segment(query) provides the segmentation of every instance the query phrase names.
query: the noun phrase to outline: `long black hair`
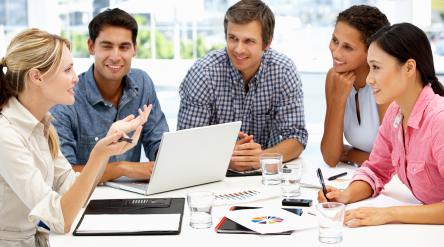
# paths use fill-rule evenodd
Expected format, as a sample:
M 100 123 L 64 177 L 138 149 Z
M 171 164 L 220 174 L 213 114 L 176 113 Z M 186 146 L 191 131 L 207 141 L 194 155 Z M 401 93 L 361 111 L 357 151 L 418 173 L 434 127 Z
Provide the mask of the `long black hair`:
M 404 63 L 409 59 L 414 59 L 416 62 L 416 67 L 420 74 L 423 87 L 430 83 L 432 88 L 435 93 L 444 96 L 444 89 L 442 84 L 441 84 L 436 76 L 432 52 L 429 40 L 426 35 L 421 29 L 410 23 L 400 23 L 394 25 L 382 28 L 370 37 L 370 43 L 374 42 L 387 53 L 396 58 L 400 63 Z

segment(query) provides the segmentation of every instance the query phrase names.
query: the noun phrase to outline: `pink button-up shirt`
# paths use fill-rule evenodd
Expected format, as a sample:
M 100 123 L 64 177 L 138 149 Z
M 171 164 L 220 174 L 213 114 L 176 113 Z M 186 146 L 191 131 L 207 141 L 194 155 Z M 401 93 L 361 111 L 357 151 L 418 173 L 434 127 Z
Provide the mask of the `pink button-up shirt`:
M 369 160 L 365 161 L 362 166 L 353 176 L 353 180 L 363 180 L 370 184 L 373 189 L 373 196 L 377 196 L 381 191 L 386 183 L 388 183 L 396 172 L 399 178 L 412 192 L 416 198 L 426 204 L 440 202 L 444 201 L 444 98 L 434 93 L 430 86 L 425 86 L 418 98 L 409 118 L 407 125 L 407 130 L 403 136 L 402 115 L 399 105 L 393 102 L 388 109 L 378 132 Z

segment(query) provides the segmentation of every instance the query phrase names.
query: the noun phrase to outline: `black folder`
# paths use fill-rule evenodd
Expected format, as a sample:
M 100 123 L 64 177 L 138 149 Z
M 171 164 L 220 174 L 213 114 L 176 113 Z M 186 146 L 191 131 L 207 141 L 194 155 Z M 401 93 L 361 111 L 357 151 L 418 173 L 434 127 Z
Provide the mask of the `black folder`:
M 76 236 L 93 236 L 128 235 L 175 235 L 180 234 L 184 209 L 185 198 L 139 198 L 137 199 L 117 199 L 95 200 L 91 200 L 84 212 L 73 233 Z M 144 214 L 180 214 L 180 222 L 178 222 L 178 230 L 162 230 L 136 231 L 130 232 L 122 230 L 123 231 L 109 232 L 77 232 L 86 214 L 87 215 L 95 215 L 114 214 L 135 214 L 139 215 Z

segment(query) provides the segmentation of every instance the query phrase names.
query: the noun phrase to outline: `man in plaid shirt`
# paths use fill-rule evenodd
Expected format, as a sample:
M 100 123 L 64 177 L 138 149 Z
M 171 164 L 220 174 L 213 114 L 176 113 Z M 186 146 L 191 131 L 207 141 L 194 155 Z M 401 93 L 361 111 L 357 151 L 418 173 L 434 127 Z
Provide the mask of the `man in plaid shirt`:
M 183 129 L 242 120 L 241 131 L 231 159 L 229 168 L 238 171 L 254 170 L 259 168 L 259 155 L 263 153 L 281 153 L 285 161 L 297 158 L 306 146 L 308 134 L 305 128 L 302 85 L 294 63 L 286 56 L 270 48 L 274 27 L 274 15 L 267 5 L 259 0 L 242 0 L 229 8 L 224 19 L 224 23 L 227 47 L 221 50 L 215 51 L 196 61 L 187 74 L 180 87 L 180 95 L 181 99 L 178 120 L 177 129 Z

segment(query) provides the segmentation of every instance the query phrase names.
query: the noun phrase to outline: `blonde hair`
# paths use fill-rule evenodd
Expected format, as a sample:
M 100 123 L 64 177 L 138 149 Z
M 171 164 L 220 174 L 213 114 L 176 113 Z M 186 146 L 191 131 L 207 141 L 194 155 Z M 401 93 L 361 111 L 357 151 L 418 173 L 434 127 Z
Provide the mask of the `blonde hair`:
M 58 69 L 60 65 L 64 45 L 71 49 L 70 42 L 66 39 L 35 28 L 31 28 L 23 31 L 16 35 L 11 41 L 8 47 L 4 58 L 0 58 L 0 111 L 11 97 L 17 97 L 23 91 L 28 73 L 32 69 L 37 69 L 44 75 L 52 73 Z M 52 158 L 54 159 L 58 156 L 59 148 L 58 136 L 54 127 L 50 124 L 48 135 L 48 142 Z M 7 70 L 5 74 L 3 70 L 5 66 Z

